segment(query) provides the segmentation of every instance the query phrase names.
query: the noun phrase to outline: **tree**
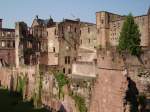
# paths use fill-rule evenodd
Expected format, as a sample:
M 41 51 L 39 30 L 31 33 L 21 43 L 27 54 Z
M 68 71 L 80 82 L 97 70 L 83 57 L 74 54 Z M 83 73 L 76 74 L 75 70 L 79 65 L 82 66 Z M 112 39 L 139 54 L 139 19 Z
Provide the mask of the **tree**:
M 124 52 L 128 52 L 132 55 L 136 56 L 140 56 L 141 52 L 140 42 L 141 42 L 140 36 L 141 36 L 138 25 L 136 24 L 132 15 L 133 14 L 129 14 L 126 18 L 123 25 L 121 33 L 120 32 L 119 43 L 118 48 L 119 52 L 123 53 Z

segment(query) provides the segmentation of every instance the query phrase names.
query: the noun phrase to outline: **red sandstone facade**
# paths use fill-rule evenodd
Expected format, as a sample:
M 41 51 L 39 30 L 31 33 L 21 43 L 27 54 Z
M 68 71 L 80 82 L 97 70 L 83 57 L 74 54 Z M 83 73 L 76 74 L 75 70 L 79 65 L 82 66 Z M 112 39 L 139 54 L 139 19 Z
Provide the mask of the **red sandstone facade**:
M 16 61 L 15 58 L 16 60 L 15 51 L 15 29 L 12 29 L 2 28 L 2 19 L 0 19 L 0 62 L 1 66 L 15 66 Z
M 150 10 L 146 15 L 140 16 L 135 17 L 135 20 L 139 27 L 141 34 L 141 46 L 146 48 L 144 52 L 148 53 L 147 55 L 141 55 L 144 57 L 142 59 L 143 63 L 141 64 L 139 60 L 135 60 L 135 58 L 127 56 L 128 60 L 126 60 L 129 66 L 129 74 L 126 70 L 124 61 L 112 48 L 117 46 L 118 42 L 119 33 L 120 33 L 125 16 L 123 16 L 103 11 L 96 13 L 96 25 L 90 23 L 82 22 L 79 20 L 71 20 L 65 19 L 61 22 L 54 22 L 52 18 L 46 19 L 41 19 L 37 16 L 33 21 L 31 27 L 28 27 L 26 23 L 22 22 L 17 22 L 15 30 L 2 28 L 2 21 L 0 18 L 0 60 L 1 66 L 17 66 L 21 67 L 21 65 L 40 65 L 46 70 L 51 69 L 55 69 L 63 72 L 66 74 L 71 74 L 72 80 L 77 79 L 76 81 L 80 83 L 80 81 L 84 83 L 96 79 L 93 89 L 91 87 L 87 93 L 82 91 L 82 96 L 84 97 L 91 92 L 91 100 L 89 108 L 90 112 L 128 112 L 128 108 L 124 98 L 125 98 L 128 84 L 127 75 L 133 74 L 137 73 L 139 67 L 149 68 L 150 63 L 149 61 L 150 57 L 149 52 L 150 40 Z M 78 84 L 76 82 L 74 85 L 77 90 L 77 92 L 81 92 Z M 96 48 L 101 48 L 97 53 Z M 134 63 L 128 63 L 132 61 Z

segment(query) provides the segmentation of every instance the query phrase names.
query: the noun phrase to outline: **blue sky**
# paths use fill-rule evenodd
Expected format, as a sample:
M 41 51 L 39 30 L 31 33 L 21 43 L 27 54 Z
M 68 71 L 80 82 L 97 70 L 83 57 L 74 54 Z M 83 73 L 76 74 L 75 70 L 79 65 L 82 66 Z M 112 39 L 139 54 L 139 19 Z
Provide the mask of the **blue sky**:
M 47 18 L 50 16 L 52 16 L 53 17 L 55 21 L 60 21 L 64 18 L 67 18 L 74 19 L 73 15 L 75 18 L 79 18 L 83 21 L 94 22 L 95 24 L 95 12 L 100 11 L 108 11 L 124 15 L 129 14 L 127 13 L 132 12 L 133 15 L 139 15 L 146 14 L 148 9 L 150 5 L 150 0 L 0 0 L 0 18 L 4 19 L 4 23 L 3 26 L 6 27 L 14 27 L 14 23 L 17 21 L 24 21 L 28 23 L 30 25 L 36 14 L 37 15 L 38 14 L 40 18 Z

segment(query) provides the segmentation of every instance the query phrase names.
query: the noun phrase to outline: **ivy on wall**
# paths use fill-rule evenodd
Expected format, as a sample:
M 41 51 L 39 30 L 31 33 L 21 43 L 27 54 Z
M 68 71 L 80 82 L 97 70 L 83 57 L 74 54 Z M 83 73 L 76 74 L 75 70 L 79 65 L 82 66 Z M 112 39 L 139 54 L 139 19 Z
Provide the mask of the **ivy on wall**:
M 21 93 L 23 95 L 26 84 L 26 77 L 23 77 L 19 76 L 18 79 L 17 88 L 17 92 Z
M 82 97 L 78 95 L 72 95 L 72 97 L 75 101 L 75 102 L 77 105 L 80 112 L 87 112 L 87 107 L 86 106 L 85 99 Z
M 54 75 L 56 80 L 58 84 L 59 92 L 59 100 L 61 97 L 61 95 L 64 97 L 63 87 L 69 83 L 69 82 L 63 73 L 59 72 Z

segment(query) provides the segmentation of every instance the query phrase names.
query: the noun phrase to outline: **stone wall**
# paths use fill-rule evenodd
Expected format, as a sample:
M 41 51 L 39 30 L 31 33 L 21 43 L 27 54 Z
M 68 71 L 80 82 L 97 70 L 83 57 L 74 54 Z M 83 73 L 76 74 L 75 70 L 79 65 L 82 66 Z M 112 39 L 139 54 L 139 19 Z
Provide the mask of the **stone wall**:
M 99 69 L 99 73 L 96 80 L 95 85 L 92 91 L 92 95 L 90 109 L 89 108 L 90 112 L 123 112 L 124 112 L 125 108 L 124 101 L 125 93 L 127 89 L 127 85 L 128 85 L 127 79 L 124 75 L 123 73 L 124 71 L 117 70 Z
M 48 65 L 58 65 L 58 60 L 59 46 L 58 33 L 57 29 L 59 28 L 57 26 L 53 27 L 55 26 L 48 28 L 47 29 L 48 35 L 47 39 L 48 37 Z
M 96 35 L 97 33 L 96 26 L 97 25 L 93 24 L 88 23 L 90 24 L 83 23 L 83 25 L 81 25 L 80 32 L 80 47 L 94 49 L 96 46 L 97 48 L 97 40 Z
M 148 16 L 146 15 L 142 16 L 138 16 L 134 18 L 135 21 L 139 27 L 140 32 L 141 36 L 141 46 L 145 46 L 144 47 L 149 45 L 149 36 L 148 32 L 149 34 L 148 27 Z M 122 20 L 113 21 L 109 23 L 109 30 L 110 28 L 109 33 L 109 41 L 110 45 L 114 46 L 118 45 L 119 35 L 120 37 L 120 32 L 121 32 L 124 20 L 125 19 L 120 19 Z
M 116 112 L 127 112 L 131 109 L 131 105 L 134 106 L 136 105 L 136 108 L 139 108 L 136 104 L 132 104 L 132 100 L 129 104 L 128 97 L 129 99 L 133 95 L 135 99 L 131 99 L 137 101 L 138 103 L 138 96 L 142 95 L 143 93 L 146 97 L 146 102 L 149 102 L 149 89 L 150 83 L 149 72 L 150 68 L 149 60 L 150 56 L 149 54 L 149 50 L 143 50 L 143 52 L 140 57 L 138 57 L 132 56 L 127 53 L 122 57 L 122 56 L 118 54 L 116 50 L 110 49 L 112 50 L 106 50 L 102 49 L 98 51 L 97 66 L 97 72 L 98 72 L 94 86 L 92 90 L 91 104 L 89 112 L 109 112 L 107 111 Z M 131 91 L 130 96 L 126 93 Z M 147 108 L 149 105 L 149 103 L 147 103 Z M 141 71 L 140 71 L 142 68 L 142 74 Z
M 79 42 L 80 26 L 80 22 L 75 20 L 65 20 L 59 24 L 58 29 L 59 27 L 59 33 L 58 31 L 59 37 L 59 43 L 60 41 L 59 46 L 59 65 L 62 71 L 66 74 L 71 74 L 72 68 L 71 69 L 73 61 L 75 61 L 75 60 L 77 56 L 77 51 L 79 46 Z
M 97 34 L 97 36 L 98 44 L 102 46 L 102 47 L 106 47 L 106 44 L 112 46 L 117 46 L 118 44 L 118 42 L 120 34 L 125 18 L 125 16 L 117 15 L 118 14 L 114 14 L 107 12 L 103 12 L 103 11 L 101 12 L 97 12 L 96 15 Z M 150 45 L 149 32 L 149 14 L 144 14 L 146 15 L 136 16 L 134 18 L 135 22 L 136 22 L 139 27 L 139 28 L 141 35 L 141 46 L 146 47 Z
M 39 72 L 38 67 L 36 66 L 27 66 L 29 67 L 13 68 L 1 68 L 0 71 L 0 86 L 7 89 L 11 91 L 17 91 L 19 80 L 20 76 L 21 78 L 25 78 L 26 76 L 25 84 L 23 87 L 23 99 L 28 101 L 33 100 L 34 102 L 35 107 L 39 108 L 39 106 L 44 106 L 48 108 L 48 109 L 52 109 L 55 111 L 64 110 L 67 112 L 77 112 L 76 109 L 75 104 L 73 100 L 69 95 L 69 93 L 67 89 L 67 87 L 64 88 L 66 88 L 64 97 L 64 99 L 59 99 L 58 96 L 58 86 L 54 76 L 52 73 L 45 73 Z M 37 101 L 41 100 L 41 105 L 37 104 Z
M 4 49 L 0 49 L 0 59 L 1 59 L 0 63 L 1 65 L 0 66 L 15 66 L 16 64 L 16 58 L 15 49 L 14 48 L 10 49 L 6 49 L 8 48 Z
M 98 55 L 97 68 L 97 72 L 98 72 L 94 86 L 92 90 L 91 103 L 89 111 L 92 112 L 109 112 L 107 111 L 116 112 L 124 112 L 124 111 L 126 108 L 124 104 L 124 99 L 125 97 L 128 84 L 127 77 L 127 73 L 126 69 L 123 69 L 123 60 L 119 60 L 119 56 L 118 58 L 117 55 L 120 56 L 116 53 L 115 53 L 108 51 L 100 51 Z
M 72 76 L 70 77 L 82 77 L 83 79 L 87 77 L 90 78 L 95 78 L 96 76 L 96 67 L 94 62 L 75 62 L 77 63 L 73 63 L 72 68 Z

